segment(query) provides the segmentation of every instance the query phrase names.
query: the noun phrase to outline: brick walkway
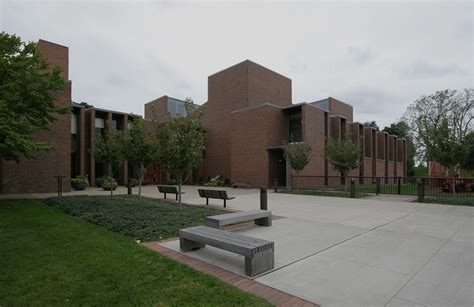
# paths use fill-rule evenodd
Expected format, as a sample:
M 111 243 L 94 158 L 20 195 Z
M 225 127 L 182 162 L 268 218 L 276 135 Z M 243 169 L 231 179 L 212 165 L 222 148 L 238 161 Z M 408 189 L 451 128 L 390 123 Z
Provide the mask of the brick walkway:
M 173 259 L 179 262 L 187 265 L 197 270 L 211 275 L 244 291 L 260 296 L 266 299 L 271 303 L 277 306 L 303 306 L 308 307 L 317 305 L 309 302 L 297 297 L 270 287 L 240 275 L 228 271 L 200 260 L 188 256 L 162 246 L 157 242 L 148 242 L 142 244 L 145 246 L 163 255 Z M 171 240 L 175 240 L 179 238 L 168 239 Z

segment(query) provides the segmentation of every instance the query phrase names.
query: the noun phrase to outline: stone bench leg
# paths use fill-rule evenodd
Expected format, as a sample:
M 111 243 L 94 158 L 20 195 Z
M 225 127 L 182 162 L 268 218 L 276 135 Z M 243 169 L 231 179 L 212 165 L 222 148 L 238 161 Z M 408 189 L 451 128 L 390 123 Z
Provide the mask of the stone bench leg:
M 190 240 L 184 238 L 180 238 L 180 250 L 184 252 L 185 252 L 196 249 L 204 248 L 205 246 L 205 244 L 204 244 Z
M 271 217 L 259 218 L 261 219 L 256 219 L 255 222 L 256 225 L 265 226 L 272 226 L 272 217 L 270 216 Z
M 256 254 L 252 257 L 245 257 L 245 272 L 247 276 L 254 276 L 260 274 L 269 270 L 273 269 L 274 265 L 274 251 L 273 247 L 266 250 L 261 251 Z

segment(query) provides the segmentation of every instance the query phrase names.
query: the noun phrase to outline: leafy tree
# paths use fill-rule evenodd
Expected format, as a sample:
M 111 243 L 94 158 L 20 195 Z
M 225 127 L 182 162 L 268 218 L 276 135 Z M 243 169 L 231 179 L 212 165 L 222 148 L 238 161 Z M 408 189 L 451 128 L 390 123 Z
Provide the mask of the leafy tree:
M 436 161 L 448 169 L 451 176 L 455 176 L 455 168 L 466 160 L 469 152 L 469 147 L 466 141 L 466 137 L 473 129 L 472 121 L 474 117 L 474 89 L 467 89 L 461 93 L 451 90 L 446 90 L 440 91 L 428 96 L 424 96 L 417 100 L 409 106 L 404 116 L 412 129 L 414 133 L 414 140 L 416 140 L 417 154 L 419 158 L 428 161 Z
M 126 160 L 133 165 L 137 166 L 138 170 L 138 184 L 139 188 L 138 195 L 140 198 L 144 172 L 144 166 L 153 163 L 155 159 L 156 145 L 156 135 L 152 129 L 146 129 L 144 120 L 140 117 L 133 119 L 129 132 L 125 137 L 125 144 L 124 151 Z
M 33 137 L 35 132 L 46 129 L 48 125 L 56 120 L 58 114 L 65 114 L 69 112 L 70 108 L 60 108 L 55 105 L 57 92 L 65 89 L 67 84 L 60 74 L 60 67 L 51 68 L 41 54 L 36 43 L 31 42 L 27 43 L 21 41 L 20 37 L 1 32 L 0 39 L 0 159 L 19 161 L 22 156 L 32 160 L 38 151 L 44 151 L 52 149 L 51 145 L 46 142 L 35 141 Z
M 394 135 L 398 137 L 406 139 L 407 149 L 407 170 L 409 175 L 411 176 L 415 175 L 415 159 L 416 151 L 415 146 L 413 140 L 413 135 L 409 126 L 404 120 L 400 120 L 400 121 L 393 123 L 388 127 L 386 127 L 382 130 L 392 135 Z
M 306 166 L 310 161 L 312 157 L 312 149 L 308 144 L 304 143 L 289 143 L 284 146 L 284 156 L 286 160 L 290 165 L 292 169 L 296 171 L 297 177 L 297 190 L 299 190 L 299 179 L 300 173 Z
M 375 121 L 371 121 L 369 122 L 370 121 L 364 123 L 365 128 L 366 127 L 371 127 L 376 129 L 376 131 L 380 131 L 379 128 L 379 127 Z
M 465 141 L 468 147 L 468 153 L 466 158 L 461 165 L 461 168 L 468 171 L 473 171 L 474 169 L 474 132 L 470 132 L 466 137 Z
M 124 163 L 126 159 L 125 148 L 125 144 L 126 136 L 124 132 L 120 131 L 107 131 L 104 136 L 100 136 L 96 138 L 96 142 L 95 146 L 91 152 L 94 158 L 97 162 L 104 163 L 107 167 L 108 178 L 113 178 L 114 170 Z M 113 194 L 113 189 L 111 189 L 111 197 Z
M 186 101 L 185 106 L 188 116 L 184 117 L 177 117 L 171 118 L 166 122 L 162 126 L 159 130 L 159 144 L 158 142 L 159 157 L 158 161 L 161 168 L 175 176 L 178 184 L 178 201 L 181 208 L 181 190 L 184 176 L 191 170 L 198 167 L 202 159 L 203 152 L 205 149 L 207 139 L 205 134 L 201 128 L 201 120 L 203 113 L 199 110 L 193 111 L 192 100 L 188 98 Z
M 345 138 L 341 140 L 336 140 L 331 137 L 327 141 L 325 154 L 327 158 L 335 170 L 339 171 L 344 179 L 345 179 L 350 171 L 356 168 L 360 155 L 360 149 L 358 144 L 353 142 L 350 137 Z

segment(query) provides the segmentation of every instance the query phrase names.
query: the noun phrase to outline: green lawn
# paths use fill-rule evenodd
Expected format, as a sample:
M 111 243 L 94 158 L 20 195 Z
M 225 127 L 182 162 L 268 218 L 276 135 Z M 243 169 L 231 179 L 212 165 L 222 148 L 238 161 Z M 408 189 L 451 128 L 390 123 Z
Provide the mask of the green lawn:
M 70 215 L 82 218 L 92 223 L 103 226 L 110 230 L 124 235 L 133 239 L 137 239 L 145 241 L 155 241 L 164 239 L 178 235 L 179 229 L 193 226 L 202 225 L 206 216 L 221 214 L 225 212 L 221 211 L 183 205 L 182 212 L 177 204 L 149 198 L 139 198 L 135 196 L 122 196 L 74 196 L 58 198 L 57 197 L 44 200 L 44 202 L 50 206 L 61 210 Z
M 304 195 L 323 196 L 341 197 L 345 197 L 349 198 L 350 196 L 350 192 L 348 192 L 340 190 L 317 190 L 303 189 L 297 190 L 293 189 L 293 190 L 282 189 L 277 191 L 279 192 L 277 193 L 296 194 Z M 366 194 L 362 193 L 356 192 L 356 198 L 359 198 L 367 196 Z
M 212 306 L 242 306 L 269 305 L 265 300 L 241 291 L 214 278 L 173 261 L 137 244 L 131 239 L 80 219 L 69 216 L 36 200 L 1 200 L 0 208 L 0 306 L 12 306 L 35 305 L 43 306 L 60 305 L 111 305 L 182 306 L 189 305 Z
M 425 197 L 423 201 L 427 203 L 446 204 L 451 205 L 470 206 L 474 206 L 474 197 L 457 197 L 459 198 L 453 197 Z

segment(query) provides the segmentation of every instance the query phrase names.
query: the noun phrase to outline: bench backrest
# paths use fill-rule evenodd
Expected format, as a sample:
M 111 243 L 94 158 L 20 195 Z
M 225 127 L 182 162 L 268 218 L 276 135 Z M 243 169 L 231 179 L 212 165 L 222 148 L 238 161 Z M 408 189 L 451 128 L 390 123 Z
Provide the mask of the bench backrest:
M 210 198 L 223 199 L 228 199 L 228 196 L 226 191 L 224 190 L 212 190 L 198 189 L 198 190 L 200 197 Z
M 174 193 L 178 193 L 177 188 L 174 186 L 167 186 L 159 185 L 157 186 L 159 191 L 159 192 L 164 193 L 169 193 L 173 194 Z

